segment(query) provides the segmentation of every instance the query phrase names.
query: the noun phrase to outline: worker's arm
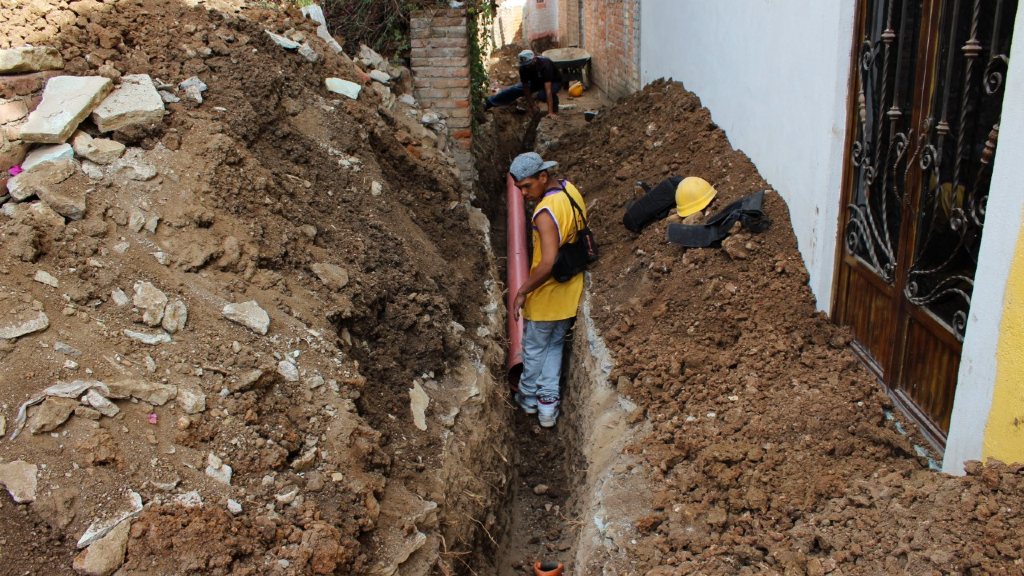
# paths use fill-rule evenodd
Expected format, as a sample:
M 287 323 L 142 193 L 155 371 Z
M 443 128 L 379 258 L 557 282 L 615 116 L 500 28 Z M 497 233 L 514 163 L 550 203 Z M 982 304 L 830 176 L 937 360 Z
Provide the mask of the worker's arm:
M 530 112 L 531 116 L 535 114 L 537 110 L 537 106 L 533 99 L 531 86 L 527 83 L 523 82 L 524 90 L 524 98 Z
M 548 107 L 548 111 L 547 118 L 555 118 L 557 115 L 557 111 L 555 108 L 554 100 L 552 92 L 552 82 L 545 82 L 546 102 Z
M 540 240 L 541 259 L 537 266 L 532 270 L 528 278 L 520 288 L 514 301 L 513 308 L 514 319 L 519 320 L 520 316 L 520 311 L 524 304 L 528 294 L 541 286 L 551 277 L 553 265 L 559 248 L 560 240 L 558 229 L 553 218 L 549 212 L 543 211 L 534 218 L 534 224 L 538 229 Z

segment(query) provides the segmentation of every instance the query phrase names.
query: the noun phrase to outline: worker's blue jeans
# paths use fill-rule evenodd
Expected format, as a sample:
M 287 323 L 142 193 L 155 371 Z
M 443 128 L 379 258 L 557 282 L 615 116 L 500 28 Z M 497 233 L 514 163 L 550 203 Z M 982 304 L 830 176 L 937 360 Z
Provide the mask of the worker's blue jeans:
M 520 83 L 505 89 L 499 92 L 495 95 L 487 98 L 491 105 L 497 107 L 509 105 L 525 95 L 524 85 Z M 539 86 L 535 84 L 530 85 L 531 92 L 536 100 L 546 103 L 546 92 L 544 88 L 544 84 L 540 82 Z M 554 82 L 551 87 L 554 104 L 554 110 L 558 112 L 559 99 L 557 94 L 561 87 L 561 83 Z
M 546 403 L 558 401 L 560 397 L 559 384 L 564 341 L 572 319 L 554 321 L 524 321 L 524 333 L 522 341 L 523 355 L 523 371 L 519 385 L 519 390 L 524 396 L 537 398 Z

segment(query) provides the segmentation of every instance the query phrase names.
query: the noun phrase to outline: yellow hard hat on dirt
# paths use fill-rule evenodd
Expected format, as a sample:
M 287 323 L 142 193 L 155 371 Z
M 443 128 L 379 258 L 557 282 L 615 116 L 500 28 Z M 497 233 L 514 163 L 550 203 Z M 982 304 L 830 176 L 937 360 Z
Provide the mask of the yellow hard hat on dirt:
M 700 211 L 707 207 L 717 194 L 717 192 L 714 187 L 702 178 L 696 177 L 687 177 L 680 182 L 677 187 L 675 196 L 678 216 L 684 218 Z
M 582 84 L 578 81 L 573 81 L 570 85 L 568 92 L 570 96 L 577 97 L 581 96 L 583 92 L 583 88 Z

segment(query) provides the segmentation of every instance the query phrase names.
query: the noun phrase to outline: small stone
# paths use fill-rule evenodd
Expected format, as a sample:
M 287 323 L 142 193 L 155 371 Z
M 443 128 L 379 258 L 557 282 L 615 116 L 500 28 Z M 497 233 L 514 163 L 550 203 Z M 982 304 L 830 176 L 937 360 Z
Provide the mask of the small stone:
M 342 95 L 354 100 L 358 99 L 361 89 L 361 85 L 343 79 L 331 77 L 333 78 L 326 78 L 325 81 L 326 88 L 331 92 Z
M 155 406 L 161 406 L 176 398 L 178 390 L 175 386 L 166 384 L 150 382 L 141 379 L 127 378 L 107 384 L 109 398 L 122 399 L 135 398 Z
M 205 92 L 209 87 L 196 76 L 192 76 L 179 84 L 178 88 L 185 92 L 186 97 L 200 105 L 203 101 L 202 92 Z
M 103 168 L 99 165 L 89 160 L 83 160 L 81 164 L 81 168 L 84 174 L 85 174 L 89 177 L 91 181 L 99 181 L 103 179 L 105 175 Z
M 164 113 L 164 104 L 158 93 L 150 76 L 145 74 L 122 76 L 120 85 L 96 107 L 92 114 L 92 119 L 101 132 L 111 132 L 124 129 L 129 126 L 156 124 L 161 123 Z
M 132 231 L 137 232 L 141 231 L 142 227 L 145 225 L 146 219 L 145 213 L 138 208 L 133 208 L 130 212 L 129 217 L 128 226 Z
M 222 315 L 226 318 L 232 321 L 240 324 L 261 335 L 266 335 L 269 329 L 270 322 L 270 318 L 266 311 L 259 306 L 257 302 L 253 300 L 248 302 L 227 304 L 222 311 Z
M 158 93 L 165 104 L 173 103 L 177 103 L 181 101 L 179 97 L 165 90 L 159 90 Z
M 154 215 L 148 218 L 143 228 L 144 230 L 150 234 L 155 234 L 157 230 L 161 217 Z
M 206 410 L 206 394 L 199 389 L 186 386 L 178 386 L 176 402 L 187 414 L 195 414 L 200 413 Z
M 223 463 L 221 459 L 211 452 L 208 456 L 207 465 L 205 470 L 205 474 L 217 481 L 227 485 L 231 485 L 232 469 L 229 465 Z
M 385 85 L 390 83 L 391 79 L 390 75 L 382 71 L 378 70 L 373 70 L 369 73 L 369 77 L 374 81 Z
M 230 513 L 234 516 L 241 514 L 243 510 L 242 505 L 233 499 L 228 499 L 227 506 Z
M 142 322 L 151 327 L 159 326 L 161 323 L 168 304 L 168 297 L 151 283 L 147 281 L 137 281 L 134 287 L 135 294 L 133 300 L 133 304 L 144 312 Z
M 77 370 L 79 367 L 79 363 L 70 359 L 65 359 L 63 366 L 65 369 L 73 371 Z
M 537 484 L 533 489 L 534 494 L 539 495 L 546 495 L 549 491 L 549 487 L 544 484 Z
M 51 396 L 44 399 L 42 403 L 35 411 L 29 423 L 29 429 L 32 434 L 39 434 L 55 430 L 66 422 L 79 404 L 77 400 Z
M 70 144 L 58 144 L 39 147 L 27 154 L 25 158 L 21 163 L 21 167 L 24 171 L 28 171 L 41 164 L 48 162 L 54 162 L 62 160 L 73 160 L 75 152 Z
M 11 318 L 6 318 L 0 321 L 0 340 L 12 340 L 30 334 L 44 330 L 49 327 L 49 320 L 45 313 L 41 311 L 32 310 L 20 313 Z
M 267 30 L 264 32 L 269 36 L 271 40 L 279 46 L 287 50 L 295 50 L 299 48 L 299 43 L 288 38 L 274 33 Z
M 120 242 L 113 247 L 114 251 L 119 254 L 125 254 L 130 248 L 131 244 L 128 242 Z
M 383 192 L 383 185 L 377 181 L 373 181 L 371 184 L 371 193 L 373 197 L 380 197 Z
M 120 411 L 117 405 L 112 402 L 98 393 L 94 389 L 90 389 L 85 396 L 85 401 L 93 408 L 108 417 L 115 417 Z
M 88 160 L 96 164 L 103 165 L 110 164 L 121 158 L 125 150 L 125 145 L 119 142 L 108 139 L 93 138 L 88 134 L 82 131 L 77 131 L 72 138 L 72 144 L 75 154 Z
M 179 495 L 174 498 L 174 501 L 178 504 L 186 508 L 196 508 L 202 506 L 202 498 L 198 491 L 193 490 Z
M 38 466 L 21 460 L 17 460 L 9 463 L 0 464 L 0 484 L 4 485 L 15 503 L 32 503 L 36 498 Z
M 44 90 L 42 100 L 35 110 L 31 113 L 28 120 L 21 128 L 20 136 L 23 141 L 56 144 L 64 143 L 97 104 L 103 100 L 112 89 L 112 83 L 109 79 L 98 76 L 87 77 L 65 76 L 58 76 L 49 79 Z
M 74 413 L 75 416 L 86 419 L 96 421 L 100 419 L 102 415 L 99 411 L 87 406 L 81 406 L 76 407 Z
M 43 162 L 34 166 L 31 170 L 25 171 L 10 179 L 7 184 L 8 191 L 13 199 L 23 202 L 35 194 L 41 197 L 40 190 L 48 190 L 68 179 L 77 169 L 77 165 L 74 159 L 65 159 Z M 81 197 L 84 204 L 84 192 Z
M 155 361 L 152 357 L 147 355 L 144 359 L 144 361 L 147 371 L 151 373 L 155 373 L 157 369 L 157 366 Z
M 339 291 L 345 287 L 349 281 L 348 271 L 339 266 L 328 263 L 316 263 L 311 266 L 312 270 L 325 286 L 335 291 Z
M 410 401 L 410 407 L 413 417 L 415 427 L 422 431 L 428 430 L 425 416 L 425 412 L 429 404 L 430 398 L 420 384 L 419 381 L 415 381 L 412 388 L 409 389 Z
M 324 378 L 316 374 L 315 376 L 308 378 L 305 382 L 309 389 L 316 389 L 323 385 L 325 381 Z
M 164 330 L 171 334 L 177 333 L 185 327 L 188 316 L 187 308 L 184 302 L 179 299 L 172 301 L 166 306 L 161 324 Z
M 148 345 L 159 345 L 159 344 L 172 342 L 172 338 L 167 333 L 162 331 L 157 333 L 147 333 L 128 329 L 124 329 L 123 334 L 128 337 Z
M 92 544 L 78 555 L 73 562 L 73 567 L 76 572 L 90 576 L 109 576 L 121 567 L 125 559 L 131 524 L 128 520 L 119 524 L 105 536 Z
M 51 70 L 59 70 L 64 68 L 64 62 L 59 51 L 55 48 L 46 46 L 24 47 L 0 50 L 0 74 L 11 74 L 29 72 L 35 72 Z
M 186 430 L 191 424 L 191 419 L 184 416 L 180 416 L 177 421 L 177 426 L 179 430 Z
M 340 482 L 344 481 L 345 477 L 343 473 L 337 472 L 335 472 L 331 474 L 331 480 L 334 482 Z
M 127 306 L 131 301 L 124 291 L 119 288 L 117 288 L 111 291 L 111 297 L 117 306 L 122 307 Z
M 320 57 L 320 55 L 306 43 L 304 43 L 298 47 L 298 54 L 304 58 L 307 62 L 314 63 L 318 61 Z
M 59 282 L 57 278 L 47 272 L 42 270 L 38 270 L 35 274 L 33 278 L 35 281 L 55 288 L 59 288 Z
M 279 503 L 283 505 L 287 505 L 294 502 L 299 492 L 298 488 L 294 488 L 290 491 L 285 493 L 275 495 L 275 500 Z
M 293 382 L 299 381 L 299 372 L 297 367 L 290 361 L 283 360 L 278 363 L 277 371 L 286 381 Z
M 383 57 L 365 44 L 360 44 L 358 55 L 357 57 L 361 60 L 369 67 L 375 69 L 379 68 L 383 65 L 385 61 Z
M 318 449 L 314 447 L 304 454 L 292 462 L 292 467 L 295 472 L 306 472 L 312 469 L 315 464 L 318 451 Z
M 76 357 L 80 357 L 83 353 L 81 351 L 70 346 L 62 342 L 58 341 L 54 343 L 53 348 L 54 351 L 68 356 Z

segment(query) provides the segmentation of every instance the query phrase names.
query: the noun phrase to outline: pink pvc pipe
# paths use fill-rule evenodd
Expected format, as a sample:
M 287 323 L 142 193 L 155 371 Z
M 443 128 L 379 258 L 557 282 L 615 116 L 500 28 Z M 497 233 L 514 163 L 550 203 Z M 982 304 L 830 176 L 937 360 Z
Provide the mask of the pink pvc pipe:
M 521 319 L 518 321 L 514 319 L 512 308 L 519 289 L 525 282 L 529 275 L 529 263 L 526 240 L 526 225 L 524 201 L 521 191 L 515 184 L 511 175 L 507 175 L 507 286 L 508 334 L 509 346 L 507 360 L 507 370 L 509 386 L 514 390 L 518 390 L 518 384 L 523 370 L 522 349 L 523 324 Z

